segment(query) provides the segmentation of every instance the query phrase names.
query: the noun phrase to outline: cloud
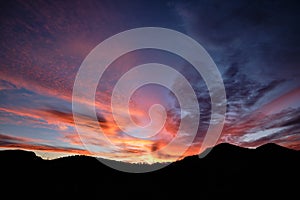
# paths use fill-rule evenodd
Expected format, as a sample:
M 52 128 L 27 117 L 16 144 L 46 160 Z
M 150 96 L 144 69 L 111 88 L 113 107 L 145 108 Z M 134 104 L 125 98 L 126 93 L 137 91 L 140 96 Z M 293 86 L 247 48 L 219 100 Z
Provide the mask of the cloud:
M 20 137 L 12 136 L 8 135 L 0 134 L 0 137 L 1 145 L 5 144 L 4 145 L 11 143 L 39 143 L 44 142 L 44 140 L 40 139 L 36 139 L 24 137 Z
M 17 137 L 8 135 L 0 134 L 0 148 L 19 149 L 31 150 L 36 151 L 53 152 L 57 152 L 62 153 L 62 152 L 79 154 L 82 155 L 91 155 L 91 153 L 83 149 L 78 148 L 63 147 L 51 146 L 43 144 L 47 140 L 40 139 L 36 139 L 24 137 Z
M 2 90 L 6 90 L 17 89 L 16 85 L 13 84 L 9 82 L 2 80 L 0 80 L 0 92 Z
M 284 78 L 296 81 L 300 74 L 298 65 L 300 61 L 298 54 L 300 43 L 299 35 L 300 31 L 298 24 L 300 17 L 299 11 L 300 5 L 298 1 L 281 1 L 279 0 L 270 2 L 266 1 L 263 2 L 259 1 L 225 1 L 213 0 L 215 1 L 200 1 L 180 2 L 176 4 L 175 9 L 181 17 L 186 28 L 189 34 L 195 37 L 209 52 L 220 68 L 228 67 L 235 63 L 241 68 L 242 72 L 253 78 L 262 77 L 265 79 L 273 78 L 280 79 Z
M 52 152 L 65 153 L 74 154 L 83 155 L 96 156 L 93 154 L 91 154 L 91 152 L 84 149 L 80 149 L 64 147 L 51 146 L 45 145 L 31 144 L 27 144 L 21 143 L 23 144 L 9 143 L 5 143 L 5 144 L 0 146 L 0 148 L 18 149 L 22 149 L 35 151 Z
M 276 143 L 283 146 L 288 147 L 292 147 L 299 150 L 299 146 L 294 144 L 300 141 L 300 137 L 299 114 L 300 108 L 287 108 L 278 112 L 270 114 L 264 114 L 262 108 L 253 113 L 242 118 L 234 123 L 230 124 L 230 123 L 225 126 L 222 137 L 220 138 L 220 142 L 227 142 L 246 147 L 256 147 L 268 143 Z
M 12 147 L 17 148 L 21 148 L 40 151 L 44 150 L 47 151 L 59 152 L 62 147 L 66 149 L 60 152 L 68 152 L 71 147 L 70 153 L 76 152 L 76 149 L 84 149 L 88 146 L 88 150 L 78 152 L 86 153 L 89 149 L 89 153 L 84 155 L 91 155 L 96 156 L 100 155 L 107 158 L 114 158 L 116 153 L 120 155 L 118 159 L 125 159 L 129 162 L 142 162 L 138 159 L 145 156 L 145 155 L 164 147 L 168 140 L 167 133 L 162 132 L 156 139 L 143 139 L 135 138 L 126 134 L 121 131 L 114 121 L 104 118 L 102 115 L 98 114 L 98 121 L 94 121 L 92 117 L 84 114 L 78 115 L 79 119 L 77 126 L 82 130 L 79 135 L 76 131 L 73 117 L 73 113 L 65 108 L 58 110 L 50 107 L 47 109 L 38 109 L 22 107 L 14 107 L 12 108 L 0 108 L 1 114 L 4 120 L 0 124 L 8 124 L 21 126 L 25 126 L 33 128 L 41 128 L 48 129 L 55 132 L 50 133 L 56 135 L 54 141 L 45 138 L 44 145 L 40 145 L 35 139 L 29 137 L 26 142 L 21 140 L 17 142 L 9 142 L 4 138 L 0 138 L 0 141 L 5 141 L 0 146 L 4 148 Z M 103 131 L 103 136 L 99 132 L 99 124 Z M 55 148 L 57 144 L 61 146 L 60 148 Z M 53 144 L 53 147 L 45 144 Z M 16 121 L 17 118 L 21 119 Z M 27 144 L 28 141 L 30 145 Z

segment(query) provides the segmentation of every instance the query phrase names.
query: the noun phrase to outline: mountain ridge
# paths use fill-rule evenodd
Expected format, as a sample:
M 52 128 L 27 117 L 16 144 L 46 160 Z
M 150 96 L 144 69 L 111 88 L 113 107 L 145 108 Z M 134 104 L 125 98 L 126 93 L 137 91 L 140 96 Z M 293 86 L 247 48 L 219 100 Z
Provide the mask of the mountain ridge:
M 113 197 L 131 197 L 138 194 L 146 194 L 152 197 L 157 197 L 156 191 L 160 191 L 159 195 L 168 197 L 172 196 L 177 197 L 180 193 L 186 196 L 198 194 L 202 196 L 209 197 L 219 194 L 223 196 L 227 194 L 231 195 L 238 191 L 254 197 L 261 193 L 267 195 L 271 195 L 275 192 L 291 194 L 298 191 L 298 185 L 292 180 L 300 180 L 300 151 L 291 150 L 277 145 L 271 144 L 265 145 L 256 149 L 247 149 L 229 144 L 219 144 L 211 150 L 208 155 L 200 159 L 197 155 L 184 158 L 183 160 L 173 163 L 159 170 L 147 173 L 127 173 L 118 171 L 103 164 L 93 157 L 83 156 L 75 156 L 62 158 L 54 160 L 44 160 L 36 156 L 31 152 L 25 152 L 18 150 L 6 151 L 0 151 L 0 170 L 7 175 L 3 176 L 0 185 L 1 191 L 10 191 L 16 193 L 15 191 L 32 191 L 32 187 L 39 191 L 47 193 L 60 194 L 68 195 L 87 194 L 91 193 L 98 194 L 109 195 Z M 111 193 L 111 188 L 114 188 L 115 193 Z
M 219 159 L 223 156 L 234 153 L 236 157 L 238 152 L 238 154 L 251 154 L 261 152 L 275 153 L 274 150 L 281 153 L 285 152 L 286 153 L 293 153 L 300 152 L 296 150 L 287 148 L 280 145 L 274 143 L 270 143 L 264 144 L 255 148 L 240 147 L 234 144 L 226 143 L 221 143 L 207 150 L 210 151 L 202 158 L 200 153 L 200 155 L 194 155 L 188 156 L 174 162 L 161 163 L 164 164 L 178 163 L 187 159 L 204 159 L 206 157 L 212 154 L 218 154 Z M 16 149 L 9 150 L 0 150 L 0 160 L 2 156 L 13 158 L 12 159 L 13 162 L 16 159 L 20 159 L 22 160 L 30 157 L 38 160 L 47 162 L 73 159 L 95 159 L 114 162 L 119 163 L 123 163 L 122 161 L 117 161 L 110 159 L 103 158 L 83 155 L 73 155 L 52 159 L 45 159 L 36 154 L 32 151 L 28 150 Z M 129 165 L 159 165 L 160 163 L 149 164 L 145 163 L 124 163 Z M 223 153 L 223 148 L 227 150 Z M 214 157 L 217 155 L 213 155 Z

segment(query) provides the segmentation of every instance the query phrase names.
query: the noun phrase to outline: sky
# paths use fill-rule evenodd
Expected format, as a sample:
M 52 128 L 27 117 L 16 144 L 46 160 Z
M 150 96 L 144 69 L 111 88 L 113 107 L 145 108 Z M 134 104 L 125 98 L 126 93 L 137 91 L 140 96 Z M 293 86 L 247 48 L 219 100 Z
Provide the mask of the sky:
M 188 62 L 174 54 L 159 50 L 147 49 L 130 52 L 120 57 L 111 64 L 99 81 L 95 97 L 97 116 L 97 122 L 92 120 L 92 116 L 81 114 L 79 127 L 83 130 L 84 134 L 77 134 L 72 109 L 72 93 L 76 75 L 83 60 L 98 44 L 111 36 L 126 30 L 142 27 L 162 27 L 178 31 L 187 35 L 202 45 L 214 61 L 223 78 L 227 99 L 225 124 L 217 143 L 229 143 L 243 147 L 253 148 L 268 143 L 274 143 L 292 149 L 300 150 L 300 36 L 300 4 L 296 1 L 245 1 L 208 1 L 203 0 L 195 1 L 121 1 L 116 0 L 108 1 L 73 1 L 69 0 L 59 1 L 15 1 L 1 1 L 0 14 L 0 149 L 18 149 L 29 150 L 46 159 L 51 159 L 71 155 L 88 155 L 126 162 L 139 163 L 169 162 L 187 156 L 199 154 L 201 145 L 207 129 L 211 113 L 210 97 L 204 81 Z M 114 86 L 123 74 L 137 66 L 146 63 L 159 63 L 171 66 L 184 76 L 192 86 L 196 94 L 201 114 L 197 134 L 191 145 L 186 143 L 189 133 L 180 137 L 177 146 L 164 152 L 163 148 L 176 137 L 182 112 L 175 95 L 167 88 L 154 84 L 144 85 L 133 94 L 129 108 L 132 120 L 138 125 L 145 126 L 150 122 L 148 111 L 153 104 L 161 104 L 166 110 L 166 123 L 156 136 L 146 138 L 136 137 L 124 133 L 124 129 L 134 130 L 134 124 L 123 121 L 123 127 L 119 127 L 112 116 L 111 97 Z M 177 148 L 188 145 L 188 150 L 182 155 L 178 155 Z M 128 107 L 120 107 L 117 111 L 121 117 Z M 98 133 L 99 125 L 105 134 Z M 107 53 L 113 53 L 114 49 L 107 49 Z M 107 137 L 111 143 L 106 142 Z M 89 104 L 93 102 L 83 102 Z

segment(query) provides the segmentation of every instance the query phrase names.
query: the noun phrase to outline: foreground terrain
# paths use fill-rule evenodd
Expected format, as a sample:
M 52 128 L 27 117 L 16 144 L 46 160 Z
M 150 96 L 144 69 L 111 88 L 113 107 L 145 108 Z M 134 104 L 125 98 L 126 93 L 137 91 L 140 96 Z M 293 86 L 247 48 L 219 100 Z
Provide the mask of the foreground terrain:
M 62 194 L 74 196 L 78 194 L 91 195 L 101 198 L 102 195 L 108 195 L 112 198 L 117 197 L 168 197 L 183 195 L 191 197 L 208 197 L 216 195 L 230 195 L 243 194 L 245 198 L 250 196 L 258 197 L 262 194 L 267 196 L 275 196 L 280 193 L 286 196 L 298 193 L 300 176 L 300 152 L 288 149 L 272 144 L 268 144 L 255 149 L 246 149 L 227 144 L 220 144 L 214 148 L 207 156 L 201 159 L 196 156 L 188 157 L 180 161 L 171 164 L 167 167 L 157 171 L 143 174 L 132 174 L 117 171 L 106 166 L 94 158 L 83 156 L 75 156 L 63 158 L 55 160 L 43 160 L 31 152 L 17 150 L 5 151 L 0 151 L 0 167 L 2 175 L 0 188 L 1 194 L 20 195 L 24 196 L 37 194 L 50 195 L 57 195 Z

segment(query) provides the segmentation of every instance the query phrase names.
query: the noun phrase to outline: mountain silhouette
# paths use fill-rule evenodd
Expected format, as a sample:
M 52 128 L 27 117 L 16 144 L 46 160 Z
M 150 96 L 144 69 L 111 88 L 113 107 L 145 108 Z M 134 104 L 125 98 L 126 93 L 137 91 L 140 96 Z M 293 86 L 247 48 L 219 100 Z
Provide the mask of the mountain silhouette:
M 247 197 L 251 196 L 258 198 L 262 194 L 267 196 L 265 197 L 275 196 L 279 193 L 286 195 L 296 194 L 300 185 L 296 182 L 300 179 L 300 152 L 282 147 L 274 144 L 267 144 L 255 149 L 248 149 L 228 144 L 219 144 L 211 150 L 208 155 L 201 159 L 197 156 L 193 156 L 187 157 L 180 161 L 172 163 L 168 166 L 160 170 L 154 172 L 134 174 L 117 171 L 106 166 L 93 157 L 83 156 L 73 156 L 52 160 L 44 160 L 34 155 L 34 153 L 20 150 L 10 150 L 0 151 L 1 171 L 3 175 L 1 179 L 0 189 L 5 192 L 11 191 L 10 194 L 16 194 L 22 191 L 22 195 L 32 195 L 37 191 L 44 194 L 69 195 L 75 196 L 81 194 L 88 195 L 92 194 L 97 196 L 108 195 L 112 198 L 122 197 L 123 198 L 142 195 L 141 197 L 176 197 L 180 194 L 190 198 L 201 197 L 211 197 L 217 195 L 235 195 L 240 192 Z

